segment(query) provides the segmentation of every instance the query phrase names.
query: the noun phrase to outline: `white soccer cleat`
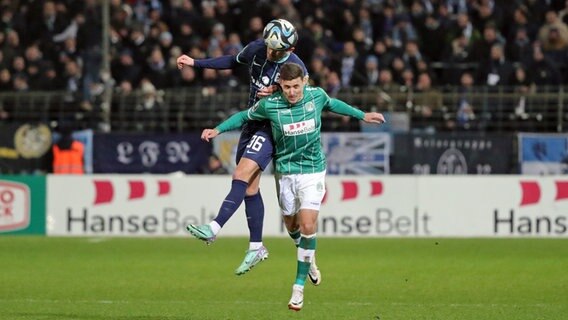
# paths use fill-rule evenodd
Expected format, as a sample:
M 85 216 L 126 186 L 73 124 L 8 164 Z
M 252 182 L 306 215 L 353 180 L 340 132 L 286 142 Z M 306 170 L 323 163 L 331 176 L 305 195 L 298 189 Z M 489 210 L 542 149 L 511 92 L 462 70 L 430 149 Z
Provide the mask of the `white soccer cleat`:
M 311 283 L 316 286 L 320 285 L 320 284 L 322 280 L 321 273 L 318 267 L 317 268 L 315 257 L 314 258 L 310 266 L 310 269 L 308 273 L 308 277 Z
M 293 287 L 292 294 L 291 298 L 288 304 L 288 307 L 290 310 L 299 311 L 302 309 L 303 305 L 303 291 L 304 287 L 296 284 Z

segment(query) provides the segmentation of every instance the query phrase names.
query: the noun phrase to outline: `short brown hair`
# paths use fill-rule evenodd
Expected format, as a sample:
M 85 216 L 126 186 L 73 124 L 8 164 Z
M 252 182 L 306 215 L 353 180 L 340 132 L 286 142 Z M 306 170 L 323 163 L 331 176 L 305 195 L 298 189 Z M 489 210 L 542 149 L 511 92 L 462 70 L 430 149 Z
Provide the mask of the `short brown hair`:
M 294 63 L 286 63 L 281 67 L 280 72 L 280 79 L 287 81 L 292 80 L 298 78 L 303 78 L 304 76 L 304 71 L 302 67 L 298 64 Z

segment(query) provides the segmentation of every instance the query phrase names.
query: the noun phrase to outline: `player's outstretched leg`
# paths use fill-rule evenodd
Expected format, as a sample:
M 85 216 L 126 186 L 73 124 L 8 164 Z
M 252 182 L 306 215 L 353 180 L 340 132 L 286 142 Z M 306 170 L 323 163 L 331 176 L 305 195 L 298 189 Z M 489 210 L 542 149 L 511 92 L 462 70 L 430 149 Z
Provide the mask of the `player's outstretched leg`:
M 245 197 L 245 201 L 247 221 L 250 235 L 249 240 L 249 247 L 242 262 L 239 267 L 235 270 L 235 274 L 241 275 L 251 270 L 258 263 L 268 258 L 268 250 L 263 246 L 262 239 L 264 212 L 264 205 L 260 191 L 254 195 Z
M 230 218 L 239 207 L 243 201 L 245 197 L 246 190 L 248 186 L 247 182 L 241 180 L 233 179 L 231 189 L 229 193 L 224 200 L 218 213 L 218 214 L 211 223 L 203 225 L 194 225 L 190 224 L 186 228 L 192 235 L 199 239 L 205 241 L 208 245 L 215 240 L 217 234 L 223 226 Z

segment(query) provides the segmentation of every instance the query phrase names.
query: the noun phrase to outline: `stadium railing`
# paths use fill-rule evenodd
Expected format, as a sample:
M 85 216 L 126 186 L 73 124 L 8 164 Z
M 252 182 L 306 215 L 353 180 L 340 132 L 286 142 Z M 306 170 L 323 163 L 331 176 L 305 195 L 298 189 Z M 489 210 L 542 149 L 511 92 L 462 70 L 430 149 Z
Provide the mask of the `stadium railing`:
M 376 110 L 398 118 L 406 119 L 407 125 L 395 129 L 403 131 L 409 130 L 444 131 L 469 130 L 473 131 L 494 132 L 528 131 L 533 132 L 564 132 L 566 128 L 568 95 L 563 87 L 540 87 L 536 90 L 516 87 L 475 87 L 467 90 L 456 86 L 438 88 L 421 92 L 398 86 L 390 88 L 375 87 L 342 89 L 334 96 L 367 111 Z M 128 132 L 179 132 L 196 131 L 213 126 L 234 113 L 243 109 L 248 96 L 248 88 L 212 91 L 206 88 L 199 88 L 160 90 L 151 93 L 136 91 L 126 95 L 118 93 L 113 95 L 110 108 L 101 108 L 99 103 L 81 103 L 65 92 L 0 92 L 0 121 L 5 122 L 42 122 L 54 125 L 63 122 L 70 122 L 79 128 L 109 128 L 113 131 Z M 356 131 L 361 129 L 357 123 L 347 122 L 339 116 L 327 115 L 323 130 Z

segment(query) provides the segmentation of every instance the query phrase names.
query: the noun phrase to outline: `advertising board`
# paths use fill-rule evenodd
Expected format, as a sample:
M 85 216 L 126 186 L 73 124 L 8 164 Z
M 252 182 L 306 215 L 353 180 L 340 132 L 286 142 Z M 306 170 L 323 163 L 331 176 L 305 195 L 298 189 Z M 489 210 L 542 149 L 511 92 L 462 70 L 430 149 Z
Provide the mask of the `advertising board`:
M 568 178 L 508 176 L 454 176 L 450 177 L 430 176 L 399 176 L 395 177 L 357 176 L 329 176 L 326 182 L 326 193 L 318 220 L 318 236 L 369 237 L 515 237 L 523 236 L 562 237 L 568 236 Z M 47 231 L 49 235 L 74 236 L 188 236 L 184 228 L 188 224 L 207 224 L 215 215 L 229 188 L 229 176 L 117 175 L 95 175 L 97 176 L 71 177 L 49 176 L 47 211 L 48 216 Z M 264 235 L 269 236 L 288 236 L 281 223 L 272 176 L 263 176 L 261 183 L 265 207 Z M 248 234 L 243 204 L 221 231 L 221 236 L 244 236 Z

